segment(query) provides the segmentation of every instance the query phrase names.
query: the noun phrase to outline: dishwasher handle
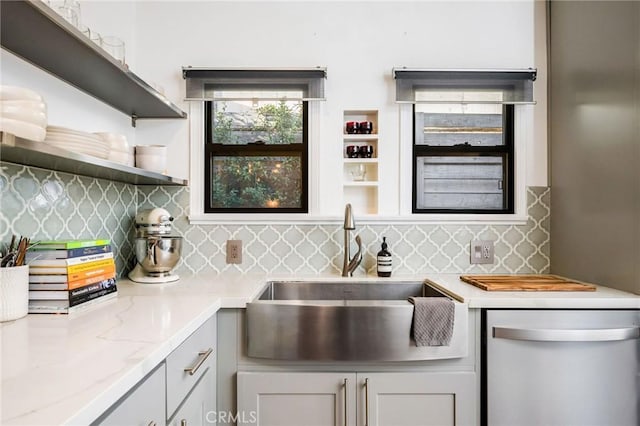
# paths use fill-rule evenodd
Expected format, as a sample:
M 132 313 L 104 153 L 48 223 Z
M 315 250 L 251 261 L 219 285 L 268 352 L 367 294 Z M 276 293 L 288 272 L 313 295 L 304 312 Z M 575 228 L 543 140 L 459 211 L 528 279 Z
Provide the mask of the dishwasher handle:
M 587 342 L 610 341 L 618 341 L 636 339 L 640 338 L 640 327 L 635 326 L 631 327 L 599 329 L 536 329 L 501 327 L 493 326 L 493 337 L 512 340 L 533 341 L 564 342 Z

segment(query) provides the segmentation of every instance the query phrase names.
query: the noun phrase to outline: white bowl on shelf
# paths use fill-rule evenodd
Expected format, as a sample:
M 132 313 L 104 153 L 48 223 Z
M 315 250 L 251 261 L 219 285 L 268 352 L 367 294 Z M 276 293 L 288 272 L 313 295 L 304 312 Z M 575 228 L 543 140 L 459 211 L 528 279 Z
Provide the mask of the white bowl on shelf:
M 139 154 L 137 153 L 135 157 L 135 166 L 142 169 L 159 173 L 164 173 L 166 168 L 166 156 L 162 155 L 148 154 Z
M 20 87 L 0 85 L 0 100 L 27 100 L 43 102 L 42 96 L 33 90 Z
M 35 110 L 28 108 L 16 106 L 8 106 L 0 104 L 0 117 L 5 118 L 27 122 L 44 128 L 47 126 L 47 116 L 46 112 Z
M 46 128 L 29 122 L 8 118 L 0 117 L 0 131 L 12 134 L 18 137 L 40 142 L 44 141 L 46 136 Z
M 151 155 L 162 155 L 166 157 L 167 147 L 163 145 L 136 145 L 135 149 L 136 154 Z
M 41 101 L 27 100 L 0 100 L 0 106 L 5 107 L 17 107 L 22 108 L 36 112 L 42 112 L 47 113 L 47 104 Z

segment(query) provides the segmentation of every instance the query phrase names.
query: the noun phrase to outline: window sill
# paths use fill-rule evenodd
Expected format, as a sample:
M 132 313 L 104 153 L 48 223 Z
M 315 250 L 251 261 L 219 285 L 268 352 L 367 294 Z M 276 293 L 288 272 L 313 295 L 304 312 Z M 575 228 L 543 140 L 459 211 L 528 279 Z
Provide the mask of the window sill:
M 475 225 L 526 225 L 529 216 L 520 214 L 498 215 L 482 215 L 478 214 L 464 215 L 411 215 L 397 216 L 359 215 L 355 213 L 356 224 L 376 225 L 380 224 L 391 225 L 395 224 L 400 225 L 443 225 L 452 224 Z M 344 218 L 340 216 L 324 216 L 289 214 L 201 214 L 189 216 L 189 223 L 193 225 L 306 225 L 342 224 Z

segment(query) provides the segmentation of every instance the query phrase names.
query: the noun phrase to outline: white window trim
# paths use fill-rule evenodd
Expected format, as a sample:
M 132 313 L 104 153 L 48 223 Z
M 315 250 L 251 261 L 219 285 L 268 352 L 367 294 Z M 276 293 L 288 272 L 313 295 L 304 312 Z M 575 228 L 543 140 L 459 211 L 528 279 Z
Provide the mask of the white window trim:
M 398 178 L 400 212 L 398 216 L 362 215 L 357 217 L 357 222 L 364 224 L 426 224 L 437 225 L 441 224 L 490 225 L 522 225 L 527 223 L 528 217 L 527 208 L 526 169 L 527 147 L 533 142 L 533 108 L 528 105 L 520 105 L 515 108 L 514 152 L 515 186 L 514 214 L 412 214 L 411 209 L 412 174 L 408 171 L 412 170 L 412 106 L 408 104 L 399 104 L 400 174 Z M 320 174 L 321 163 L 319 153 L 322 128 L 320 106 L 314 102 L 309 102 L 309 214 L 249 214 L 227 213 L 204 213 L 204 151 L 203 147 L 204 133 L 204 110 L 202 102 L 190 102 L 189 109 L 190 174 L 190 198 L 189 223 L 197 225 L 231 224 L 240 225 L 266 225 L 339 224 L 343 222 L 342 211 L 335 216 L 318 215 L 320 203 Z
M 293 223 L 297 224 L 334 222 L 338 218 L 322 216 L 313 213 L 319 211 L 319 191 L 315 190 L 320 184 L 319 174 L 320 158 L 319 152 L 320 128 L 318 122 L 320 115 L 320 105 L 316 102 L 308 102 L 308 141 L 309 145 L 308 180 L 309 184 L 308 193 L 309 214 L 275 213 L 204 213 L 204 107 L 203 102 L 190 102 L 189 113 L 190 177 L 190 206 L 188 218 L 191 224 L 272 224 Z
M 401 217 L 415 219 L 422 217 L 424 222 L 483 224 L 489 223 L 496 224 L 524 224 L 528 221 L 526 178 L 526 149 L 532 139 L 531 133 L 533 116 L 533 110 L 530 106 L 520 105 L 515 107 L 514 118 L 514 181 L 514 214 L 412 214 L 412 194 L 413 178 L 411 170 L 413 170 L 413 136 L 412 132 L 413 108 L 411 104 L 400 104 L 400 144 L 401 148 L 400 163 L 400 170 L 405 172 L 400 175 L 400 211 Z

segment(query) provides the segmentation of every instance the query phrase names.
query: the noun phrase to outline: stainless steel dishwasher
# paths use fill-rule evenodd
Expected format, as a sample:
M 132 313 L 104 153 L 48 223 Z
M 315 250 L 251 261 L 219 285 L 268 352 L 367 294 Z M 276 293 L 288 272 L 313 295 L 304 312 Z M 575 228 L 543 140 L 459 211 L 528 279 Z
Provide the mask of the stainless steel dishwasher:
M 590 425 L 605 426 L 636 426 L 640 424 L 640 340 L 640 311 L 634 310 L 486 310 L 483 316 L 484 334 L 482 387 L 483 391 L 483 424 L 493 426 L 554 426 Z

